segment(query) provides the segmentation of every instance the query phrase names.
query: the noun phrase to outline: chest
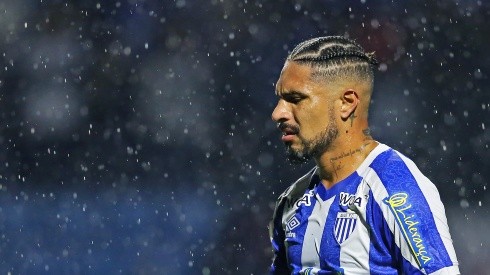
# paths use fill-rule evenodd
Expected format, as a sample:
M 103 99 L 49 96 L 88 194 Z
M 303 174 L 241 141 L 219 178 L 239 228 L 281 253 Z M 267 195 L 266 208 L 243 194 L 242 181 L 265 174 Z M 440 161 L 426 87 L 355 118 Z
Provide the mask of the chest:
M 282 223 L 285 234 L 285 244 L 287 251 L 288 261 L 293 268 L 306 267 L 337 270 L 341 268 L 340 262 L 342 257 L 347 258 L 366 257 L 369 252 L 369 233 L 366 222 L 366 207 L 369 197 L 362 194 L 354 194 L 346 192 L 340 192 L 325 200 L 313 192 L 307 192 L 302 197 L 287 201 L 284 209 Z

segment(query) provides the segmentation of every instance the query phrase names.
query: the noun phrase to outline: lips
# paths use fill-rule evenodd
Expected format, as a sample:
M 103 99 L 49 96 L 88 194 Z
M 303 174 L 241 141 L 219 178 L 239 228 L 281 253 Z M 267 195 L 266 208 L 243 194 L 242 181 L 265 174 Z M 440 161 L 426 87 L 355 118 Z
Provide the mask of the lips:
M 283 136 L 281 138 L 282 141 L 285 142 L 292 142 L 295 136 L 296 135 L 288 134 L 290 135 L 286 134 L 283 134 Z
M 299 127 L 285 123 L 279 123 L 278 126 L 278 128 L 282 131 L 283 135 L 282 134 L 281 140 L 284 142 L 291 142 L 294 138 L 299 132 Z

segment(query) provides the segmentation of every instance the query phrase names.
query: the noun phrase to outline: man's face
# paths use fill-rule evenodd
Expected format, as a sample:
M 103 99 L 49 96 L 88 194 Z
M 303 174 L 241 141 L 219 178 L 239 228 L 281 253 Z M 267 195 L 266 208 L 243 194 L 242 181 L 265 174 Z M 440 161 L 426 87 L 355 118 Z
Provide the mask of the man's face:
M 314 69 L 307 65 L 302 65 L 295 62 L 287 61 L 282 71 L 279 79 L 276 85 L 276 95 L 280 98 L 272 114 L 272 119 L 278 123 L 278 127 L 283 133 L 282 140 L 287 147 L 289 160 L 294 163 L 307 161 L 311 157 L 317 157 L 330 148 L 333 142 L 338 135 L 338 130 L 335 118 L 335 104 L 339 104 L 340 100 L 337 100 L 334 95 L 329 89 L 324 82 L 319 82 L 312 79 L 311 74 Z

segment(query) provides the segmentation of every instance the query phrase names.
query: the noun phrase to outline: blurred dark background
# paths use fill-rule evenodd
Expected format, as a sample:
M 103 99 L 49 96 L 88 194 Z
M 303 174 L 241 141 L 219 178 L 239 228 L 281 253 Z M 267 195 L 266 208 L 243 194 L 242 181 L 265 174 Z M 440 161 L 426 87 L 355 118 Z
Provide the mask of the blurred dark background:
M 489 207 L 490 149 L 490 105 L 489 86 L 490 4 L 483 1 L 355 1 L 163 0 L 77 1 L 21 0 L 1 0 L 0 9 L 0 273 L 23 274 L 43 273 L 90 274 L 265 274 L 272 257 L 267 228 L 277 195 L 313 165 L 293 166 L 287 163 L 279 134 L 269 116 L 276 102 L 273 87 L 287 54 L 297 43 L 314 36 L 343 35 L 353 38 L 370 51 L 375 51 L 381 64 L 377 73 L 371 113 L 371 127 L 375 138 L 409 156 L 437 186 L 444 202 L 462 274 L 488 274 L 490 268 Z

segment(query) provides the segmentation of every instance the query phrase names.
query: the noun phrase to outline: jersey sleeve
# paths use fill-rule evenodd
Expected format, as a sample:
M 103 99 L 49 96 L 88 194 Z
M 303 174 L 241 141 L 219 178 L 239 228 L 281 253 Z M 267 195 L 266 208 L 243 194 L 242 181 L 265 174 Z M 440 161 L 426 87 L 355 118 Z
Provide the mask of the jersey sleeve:
M 431 181 L 422 174 L 412 161 L 398 153 L 394 153 L 384 168 L 373 166 L 378 175 L 381 186 L 377 191 L 378 197 L 377 201 L 387 226 L 392 235 L 390 236 L 396 245 L 390 247 L 391 253 L 397 261 L 397 268 L 405 274 L 460 274 L 457 261 L 448 226 L 444 207 L 436 187 Z
M 284 207 L 284 200 L 279 199 L 275 209 L 273 218 L 269 225 L 269 233 L 271 241 L 274 254 L 273 260 L 270 269 L 270 274 L 288 274 L 290 273 L 288 268 L 285 243 L 285 233 L 282 227 L 282 215 Z

